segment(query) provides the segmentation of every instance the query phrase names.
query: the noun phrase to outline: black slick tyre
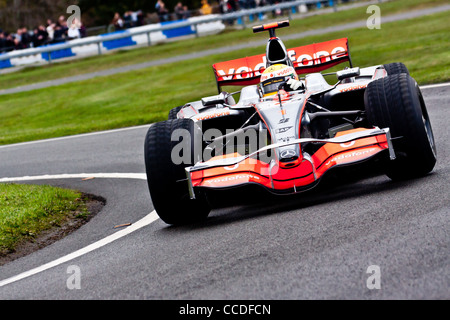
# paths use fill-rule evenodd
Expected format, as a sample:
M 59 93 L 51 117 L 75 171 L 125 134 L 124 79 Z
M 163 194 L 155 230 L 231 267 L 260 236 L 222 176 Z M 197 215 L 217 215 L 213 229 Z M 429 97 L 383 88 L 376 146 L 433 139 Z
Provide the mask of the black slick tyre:
M 432 171 L 436 162 L 436 148 L 430 120 L 422 94 L 415 80 L 405 73 L 388 76 L 371 82 L 366 89 L 364 98 L 367 117 L 370 124 L 382 128 L 390 128 L 396 160 L 388 162 L 386 173 L 392 180 L 407 179 L 422 176 Z
M 389 77 L 389 75 L 391 75 L 405 73 L 409 75 L 409 71 L 405 65 L 403 63 L 399 62 L 395 62 L 395 63 L 384 64 L 383 66 L 386 71 Z
M 183 106 L 179 106 L 174 108 L 173 108 L 169 111 L 168 118 L 169 120 L 173 119 L 177 119 L 177 115 L 179 111 L 183 108 Z
M 191 119 L 172 119 L 165 121 L 153 124 L 149 129 L 146 136 L 144 150 L 147 179 L 149 189 L 153 205 L 157 213 L 162 220 L 168 224 L 177 225 L 196 222 L 206 218 L 211 210 L 205 195 L 197 192 L 195 200 L 190 198 L 188 183 L 186 178 L 185 167 L 193 165 L 200 157 L 193 152 L 194 148 L 195 135 L 202 134 L 196 129 L 196 125 Z M 188 155 L 180 154 L 184 160 L 189 160 L 180 163 L 179 159 L 174 161 L 173 150 L 188 150 Z M 172 141 L 172 133 L 176 130 L 184 135 L 173 135 L 178 138 Z

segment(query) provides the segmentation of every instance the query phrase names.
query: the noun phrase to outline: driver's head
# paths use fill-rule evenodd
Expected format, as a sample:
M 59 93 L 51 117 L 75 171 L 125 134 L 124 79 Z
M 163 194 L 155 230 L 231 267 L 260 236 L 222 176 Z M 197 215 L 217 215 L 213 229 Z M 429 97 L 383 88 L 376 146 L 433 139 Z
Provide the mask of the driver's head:
M 269 96 L 274 94 L 278 91 L 280 84 L 287 81 L 291 78 L 298 80 L 297 73 L 293 67 L 282 64 L 275 64 L 268 67 L 262 74 L 260 78 L 260 86 L 264 97 Z

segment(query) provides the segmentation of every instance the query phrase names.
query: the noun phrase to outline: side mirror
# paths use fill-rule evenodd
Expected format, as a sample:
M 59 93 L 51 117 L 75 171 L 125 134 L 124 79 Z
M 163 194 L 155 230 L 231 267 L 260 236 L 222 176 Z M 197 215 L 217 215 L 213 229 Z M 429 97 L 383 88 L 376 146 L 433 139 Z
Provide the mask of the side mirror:
M 342 70 L 337 72 L 336 73 L 338 80 L 344 80 L 342 79 L 358 76 L 360 75 L 360 68 L 358 67 L 354 67 L 356 68 L 351 68 Z
M 218 104 L 222 104 L 226 103 L 228 96 L 226 93 L 223 92 L 218 95 L 207 97 L 202 98 L 201 101 L 204 107 L 205 106 L 209 106 Z

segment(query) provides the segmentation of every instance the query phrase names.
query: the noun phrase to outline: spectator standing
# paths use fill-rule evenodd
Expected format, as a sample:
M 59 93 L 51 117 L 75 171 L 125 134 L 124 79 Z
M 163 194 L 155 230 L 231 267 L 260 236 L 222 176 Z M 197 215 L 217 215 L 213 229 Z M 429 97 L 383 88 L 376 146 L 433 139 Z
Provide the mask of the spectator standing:
M 47 44 L 48 40 L 48 34 L 45 27 L 42 25 L 39 26 L 34 28 L 33 38 L 32 43 L 33 41 L 33 46 L 36 47 L 41 46 Z
M 207 0 L 202 0 L 202 7 L 200 9 L 201 14 L 206 15 L 208 15 L 212 13 L 212 8 L 209 4 Z
M 185 15 L 184 8 L 181 2 L 178 2 L 174 8 L 174 10 L 177 20 L 183 20 Z
M 5 35 L 5 47 L 6 51 L 10 51 L 14 50 L 15 46 L 14 38 L 11 34 L 7 33 Z
M 124 27 L 124 22 L 123 20 L 118 12 L 116 12 L 112 21 L 111 24 L 114 25 L 116 31 L 117 30 L 122 30 Z
M 188 5 L 184 5 L 183 7 L 184 11 L 184 19 L 188 19 L 191 15 L 189 10 L 187 6 Z
M 137 13 L 137 17 L 136 26 L 141 26 L 145 24 L 144 17 L 144 12 L 143 14 L 142 10 L 139 10 L 135 13 Z
M 48 19 L 47 21 L 47 25 L 46 30 L 48 34 L 49 41 L 52 42 L 55 36 L 54 35 L 55 33 L 56 23 L 53 23 L 51 19 Z
M 25 27 L 22 28 L 21 41 L 24 48 L 29 48 L 32 40 L 27 28 Z
M 123 18 L 124 24 L 124 28 L 131 28 L 132 26 L 132 20 L 131 11 L 126 11 L 124 14 Z
M 169 20 L 169 13 L 163 1 L 162 0 L 158 0 L 156 4 L 155 3 L 155 8 L 157 12 L 159 19 L 160 22 L 164 22 Z
M 77 19 L 76 18 L 72 20 L 72 24 L 68 29 L 68 39 L 71 40 L 81 38 L 80 27 L 81 29 L 81 22 Z
M 220 0 L 219 3 L 219 12 L 222 14 L 224 14 L 228 12 L 228 7 L 227 0 Z
M 56 24 L 54 38 L 54 42 L 63 42 L 66 40 L 68 31 L 67 22 L 65 19 L 65 18 L 62 14 L 58 19 L 57 23 Z
M 228 0 L 227 3 L 228 9 L 227 7 L 228 11 L 229 12 L 233 12 L 237 11 L 238 6 L 236 0 Z
M 80 34 L 80 37 L 83 38 L 87 36 L 87 30 L 83 23 L 80 21 L 79 20 L 80 26 L 79 30 Z
M 242 9 L 248 9 L 248 1 L 246 0 L 238 0 L 239 8 Z
M 66 19 L 65 18 L 62 14 L 58 19 L 57 25 L 61 27 L 64 31 L 65 32 L 67 33 L 68 28 Z
M 5 48 L 5 40 L 6 42 L 5 37 L 3 32 L 0 28 L 0 53 L 3 53 Z
M 140 10 L 138 11 L 132 11 L 130 12 L 132 24 L 133 27 L 136 27 L 138 24 L 138 15 L 140 14 Z

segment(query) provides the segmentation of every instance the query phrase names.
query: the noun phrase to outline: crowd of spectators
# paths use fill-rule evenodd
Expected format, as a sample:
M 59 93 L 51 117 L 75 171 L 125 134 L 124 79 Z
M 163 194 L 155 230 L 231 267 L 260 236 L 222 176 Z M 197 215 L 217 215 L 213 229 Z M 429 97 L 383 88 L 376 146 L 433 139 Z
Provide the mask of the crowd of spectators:
M 115 14 L 111 23 L 115 28 L 115 30 L 121 30 L 134 27 L 140 26 L 145 24 L 144 19 L 144 15 L 142 11 L 141 10 L 135 11 L 131 11 L 131 10 L 124 13 L 123 18 L 117 11 Z
M 48 19 L 46 23 L 35 27 L 33 30 L 29 30 L 25 27 L 21 27 L 15 32 L 7 32 L 0 29 L 0 53 L 16 50 L 63 42 L 69 40 L 86 37 L 86 28 L 79 20 L 73 19 L 71 26 L 68 26 L 65 16 L 61 16 L 55 21 Z M 163 0 L 157 0 L 155 7 L 155 12 L 158 18 L 158 22 L 164 22 L 174 20 L 181 20 L 186 19 L 192 16 L 203 15 L 207 15 L 213 13 L 219 13 L 223 14 L 238 11 L 242 9 L 250 9 L 293 0 L 213 0 L 215 5 L 210 5 L 208 0 L 202 0 L 200 9 L 193 10 L 189 10 L 187 6 L 179 1 L 171 11 L 167 8 Z M 127 11 L 122 15 L 117 12 L 112 19 L 111 24 L 116 31 L 147 24 L 144 13 L 140 10 L 136 11 Z
M 8 32 L 0 29 L 0 51 L 1 53 L 10 51 L 23 49 L 63 42 L 69 40 L 85 37 L 86 35 L 86 29 L 78 19 L 73 19 L 71 25 L 68 26 L 65 16 L 61 15 L 56 21 L 48 18 L 46 24 L 42 24 L 31 30 L 25 27 L 21 27 L 14 32 Z
M 201 7 L 198 9 L 190 10 L 180 2 L 178 2 L 171 12 L 165 5 L 163 0 L 157 0 L 155 7 L 155 12 L 157 13 L 159 22 L 163 22 L 173 20 L 180 20 L 188 18 L 191 16 L 204 15 L 215 13 L 223 14 L 230 13 L 244 9 L 251 9 L 275 4 L 295 0 L 211 0 L 212 5 L 206 0 L 201 0 Z M 328 0 L 323 0 L 322 3 L 326 5 L 331 1 Z M 349 0 L 340 0 L 346 2 Z M 315 4 L 309 4 L 310 7 Z

